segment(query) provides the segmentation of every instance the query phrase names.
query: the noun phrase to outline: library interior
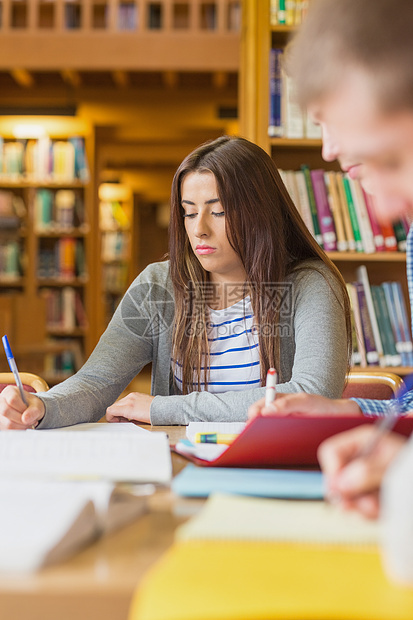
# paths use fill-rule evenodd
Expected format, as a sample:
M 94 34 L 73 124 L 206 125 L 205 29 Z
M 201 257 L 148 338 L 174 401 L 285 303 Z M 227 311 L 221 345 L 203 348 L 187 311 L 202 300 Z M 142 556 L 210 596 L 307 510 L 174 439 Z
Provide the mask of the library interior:
M 411 310 L 406 275 L 406 241 L 410 223 L 406 217 L 386 225 L 375 216 L 374 199 L 335 162 L 323 161 L 321 130 L 294 100 L 293 85 L 282 64 L 290 35 L 299 29 L 309 7 L 306 0 L 34 0 L 0 0 L 0 332 L 8 336 L 19 371 L 40 376 L 50 389 L 76 373 L 90 356 L 128 287 L 148 265 L 167 258 L 172 179 L 180 163 L 196 146 L 224 135 L 241 136 L 260 146 L 274 160 L 290 196 L 309 231 L 344 278 L 351 306 L 352 354 L 344 396 L 391 398 L 413 369 Z M 102 620 L 192 620 L 280 618 L 412 618 L 413 593 L 390 584 L 381 566 L 376 526 L 322 513 L 321 472 L 309 470 L 306 462 L 290 481 L 264 479 L 269 456 L 248 470 L 233 469 L 230 455 L 220 477 L 214 476 L 214 467 L 197 467 L 198 479 L 187 459 L 204 459 L 188 452 L 186 427 L 142 427 L 143 431 L 159 430 L 167 444 L 175 445 L 169 472 L 160 438 L 152 441 L 139 433 L 133 447 L 120 432 L 109 446 L 110 433 L 90 431 L 90 449 L 102 460 L 104 451 L 115 472 L 106 484 L 122 481 L 105 499 L 111 527 L 104 537 L 101 513 L 91 525 L 83 492 L 48 481 L 50 488 L 37 487 L 48 457 L 65 476 L 66 450 L 76 456 L 82 448 L 75 433 L 71 443 L 37 444 L 39 481 L 23 476 L 16 482 L 22 514 L 38 514 L 34 496 L 43 497 L 43 507 L 29 529 L 49 540 L 37 549 L 23 535 L 19 549 L 0 547 L 0 620 L 95 618 Z M 140 479 L 129 478 L 122 469 L 124 452 L 151 449 L 147 469 L 137 464 Z M 0 433 L 0 468 L 7 473 L 23 439 L 7 446 L 7 433 Z M 124 391 L 151 394 L 151 369 L 148 365 Z M 255 434 L 243 424 L 222 432 L 251 433 L 247 442 L 262 441 L 278 429 L 264 429 L 263 417 Z M 224 493 L 239 488 L 238 495 L 214 495 L 206 513 L 202 485 Z M 305 520 L 309 522 L 297 544 L 291 523 Z M 291 499 L 307 500 L 306 513 L 292 513 Z M 0 384 L 10 368 L 5 354 L 0 357 Z M 0 477 L 0 494 L 11 498 L 10 481 Z M 125 483 L 144 482 L 128 501 Z M 63 529 L 50 536 L 55 509 Z M 301 587 L 302 597 L 294 603 L 293 587 Z M 73 537 L 75 525 L 88 535 Z M 289 495 L 278 489 L 301 487 Z M 248 466 L 234 453 L 234 464 Z M 248 526 L 248 520 L 256 521 L 255 533 Z M 85 475 L 94 469 L 90 458 Z M 28 529 L 23 518 L 17 528 Z

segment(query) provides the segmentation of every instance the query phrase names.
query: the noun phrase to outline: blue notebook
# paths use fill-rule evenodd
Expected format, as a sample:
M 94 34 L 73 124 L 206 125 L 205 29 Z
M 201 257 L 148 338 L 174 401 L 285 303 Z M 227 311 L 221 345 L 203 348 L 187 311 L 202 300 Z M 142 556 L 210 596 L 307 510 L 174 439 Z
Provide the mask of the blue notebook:
M 323 499 L 324 494 L 323 477 L 320 471 L 259 469 L 233 468 L 206 468 L 189 465 L 172 480 L 172 490 L 178 495 L 190 497 L 206 497 L 216 492 L 285 499 Z

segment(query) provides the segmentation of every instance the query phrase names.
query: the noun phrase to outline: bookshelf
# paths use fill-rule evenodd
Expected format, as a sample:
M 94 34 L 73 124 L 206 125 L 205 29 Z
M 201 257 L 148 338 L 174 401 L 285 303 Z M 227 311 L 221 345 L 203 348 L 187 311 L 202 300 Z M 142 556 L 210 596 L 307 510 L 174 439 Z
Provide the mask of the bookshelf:
M 14 228 L 1 227 L 0 244 L 4 247 L 4 236 L 18 247 L 17 256 L 9 263 L 10 275 L 2 269 L 0 279 L 0 291 L 1 305 L 10 306 L 9 336 L 14 345 L 14 353 L 21 368 L 41 375 L 52 386 L 77 370 L 93 346 L 94 335 L 90 330 L 93 302 L 90 286 L 93 271 L 92 250 L 93 205 L 90 180 L 91 144 L 93 137 L 91 130 L 83 126 L 75 119 L 37 119 L 33 122 L 23 117 L 0 118 L 0 152 L 2 159 L 0 178 L 0 197 L 12 204 L 12 213 L 4 218 L 11 223 L 14 216 L 17 222 Z
M 133 257 L 136 252 L 136 245 L 133 235 L 134 226 L 133 217 L 133 194 L 130 186 L 120 183 L 112 183 L 106 182 L 99 185 L 99 221 L 102 294 L 103 302 L 103 328 L 107 325 L 120 300 L 134 276 Z
M 270 50 L 276 48 L 284 49 L 295 27 L 281 24 L 271 25 L 271 0 L 259 2 L 252 0 L 243 0 L 243 22 L 241 48 L 240 87 L 240 98 L 239 102 L 241 135 L 257 143 L 271 155 L 278 167 L 284 170 L 299 170 L 304 163 L 311 169 L 321 168 L 325 170 L 339 171 L 338 162 L 325 162 L 321 155 L 321 138 L 299 138 L 271 137 L 268 132 L 270 111 Z M 366 265 L 371 285 L 378 285 L 385 281 L 396 280 L 401 282 L 408 313 L 410 308 L 406 276 L 406 260 L 404 252 L 392 252 L 388 251 L 371 253 L 346 251 L 340 252 L 328 252 L 328 255 L 341 272 L 347 283 L 356 279 L 356 273 L 359 265 Z M 398 374 L 406 374 L 412 372 L 413 368 L 409 366 L 392 367 L 387 369 Z

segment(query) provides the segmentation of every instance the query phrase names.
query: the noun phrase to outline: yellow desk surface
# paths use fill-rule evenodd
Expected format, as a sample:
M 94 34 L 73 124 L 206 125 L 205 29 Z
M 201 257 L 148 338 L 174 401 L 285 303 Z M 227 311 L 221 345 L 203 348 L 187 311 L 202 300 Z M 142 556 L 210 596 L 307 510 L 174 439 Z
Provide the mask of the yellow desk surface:
M 202 504 L 202 500 L 181 500 L 173 496 L 169 489 L 160 489 L 149 499 L 150 511 L 132 524 L 113 534 L 101 539 L 66 562 L 40 571 L 32 575 L 13 577 L 0 575 L 0 620 L 126 620 L 133 592 L 145 573 L 172 543 L 175 528 L 188 517 L 175 515 L 175 511 L 188 514 Z M 154 427 L 153 430 L 163 430 L 167 432 L 172 444 L 185 435 L 185 427 Z M 186 460 L 173 454 L 173 466 L 175 474 L 186 465 Z

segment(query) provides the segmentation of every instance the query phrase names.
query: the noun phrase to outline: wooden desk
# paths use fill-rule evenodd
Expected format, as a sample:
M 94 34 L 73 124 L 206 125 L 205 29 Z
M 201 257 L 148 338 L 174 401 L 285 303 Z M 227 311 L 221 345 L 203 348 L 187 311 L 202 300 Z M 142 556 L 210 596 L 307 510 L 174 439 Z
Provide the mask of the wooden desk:
M 202 500 L 186 500 L 175 497 L 170 490 L 164 488 L 157 491 L 149 500 L 149 512 L 134 523 L 113 534 L 103 538 L 66 562 L 43 570 L 32 575 L 14 577 L 0 576 L 0 620 L 126 620 L 133 591 L 147 570 L 171 544 L 176 527 L 202 505 Z M 167 432 L 172 444 L 185 435 L 185 427 L 154 427 L 153 430 L 163 430 Z M 172 455 L 174 475 L 185 466 L 186 461 L 177 455 Z

